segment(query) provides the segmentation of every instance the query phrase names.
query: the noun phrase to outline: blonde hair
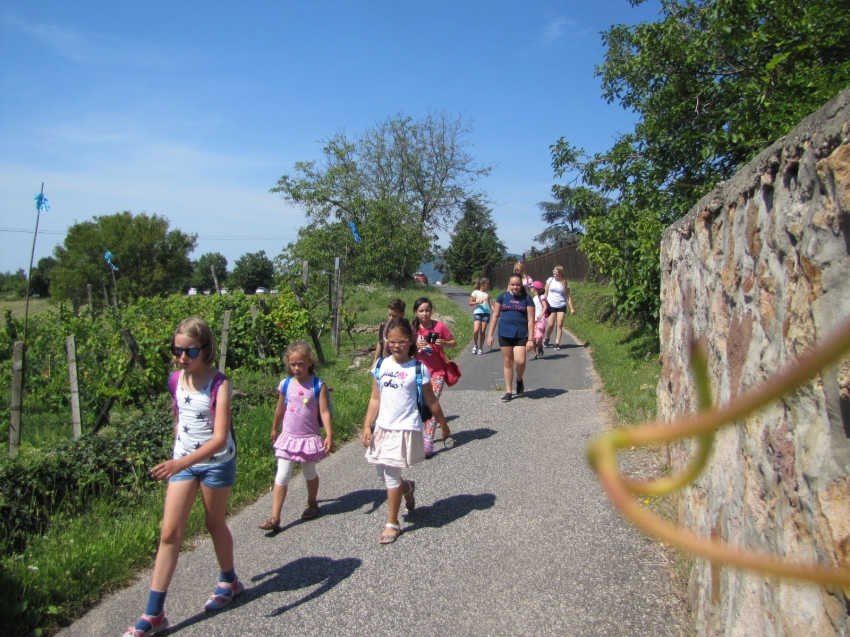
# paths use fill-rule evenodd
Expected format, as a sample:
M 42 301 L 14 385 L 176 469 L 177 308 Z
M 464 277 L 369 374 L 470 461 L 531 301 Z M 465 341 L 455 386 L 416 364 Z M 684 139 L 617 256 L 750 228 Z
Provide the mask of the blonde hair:
M 482 279 L 478 278 L 477 278 L 473 280 L 474 290 L 480 290 Z
M 484 277 L 483 277 L 478 280 L 479 288 L 476 289 L 479 289 L 485 285 L 490 286 L 490 282 L 488 278 Z
M 554 270 L 558 272 L 558 279 L 561 281 L 566 281 L 565 272 L 563 266 L 558 265 L 554 267 Z
M 283 357 L 283 360 L 286 367 L 286 373 L 291 375 L 289 364 L 289 358 L 291 354 L 299 354 L 310 361 L 310 365 L 308 371 L 312 376 L 315 372 L 315 360 L 313 351 L 309 344 L 304 341 L 293 341 L 288 347 Z
M 202 319 L 198 317 L 189 317 L 181 322 L 177 327 L 172 336 L 171 343 L 172 349 L 175 345 L 175 339 L 176 335 L 181 334 L 198 341 L 202 347 L 202 360 L 205 366 L 210 367 L 214 365 L 216 358 L 216 344 L 212 331 L 207 323 Z M 177 358 L 172 356 L 173 363 L 177 364 Z
M 524 276 L 525 272 L 523 263 L 519 261 L 517 262 L 516 262 L 513 269 L 513 273 L 518 274 Z

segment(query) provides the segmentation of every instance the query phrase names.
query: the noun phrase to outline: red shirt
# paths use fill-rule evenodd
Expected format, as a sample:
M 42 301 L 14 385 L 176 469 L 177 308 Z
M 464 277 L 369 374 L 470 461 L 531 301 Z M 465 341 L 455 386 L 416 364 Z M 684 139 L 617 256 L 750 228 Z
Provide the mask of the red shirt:
M 430 352 L 423 350 L 419 350 L 416 355 L 416 360 L 421 361 L 428 369 L 431 375 L 446 375 L 446 367 L 447 361 L 445 353 L 442 347 L 432 343 Z M 424 338 L 431 332 L 435 332 L 440 339 L 447 340 L 452 339 L 452 334 L 446 325 L 439 321 L 432 321 L 432 328 L 424 328 L 421 324 L 417 333 Z

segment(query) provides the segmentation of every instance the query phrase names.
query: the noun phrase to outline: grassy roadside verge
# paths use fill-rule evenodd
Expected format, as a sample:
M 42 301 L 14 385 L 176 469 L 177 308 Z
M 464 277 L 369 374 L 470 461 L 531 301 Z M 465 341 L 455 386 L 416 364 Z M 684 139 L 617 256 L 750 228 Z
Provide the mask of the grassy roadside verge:
M 23 553 L 0 556 L 0 593 L 5 601 L 0 607 L 0 633 L 14 637 L 48 635 L 67 624 L 103 596 L 129 583 L 138 570 L 152 565 L 158 543 L 166 485 L 155 482 L 138 493 L 99 497 L 80 514 L 54 517 L 46 534 L 31 538 Z M 238 479 L 228 504 L 231 514 L 268 492 L 274 473 L 274 459 L 270 449 L 269 433 L 279 380 L 258 373 L 245 374 L 228 370 L 236 390 L 246 395 L 234 401 L 234 415 L 238 444 Z M 353 351 L 376 343 L 375 334 L 343 334 L 340 358 L 333 355 L 329 334 L 321 339 L 327 362 L 317 373 L 334 389 L 334 436 L 337 446 L 352 438 L 362 424 L 372 383 L 367 364 L 351 370 Z M 375 325 L 386 318 L 386 305 L 397 296 L 406 301 L 410 318 L 414 300 L 422 295 L 430 297 L 438 314 L 454 318 L 450 326 L 460 346 L 447 354 L 455 358 L 471 338 L 472 320 L 437 289 L 417 286 L 399 290 L 383 286 L 365 286 L 355 289 L 345 305 L 359 314 L 357 323 Z M 199 500 L 191 512 L 185 546 L 189 548 L 204 535 L 203 508 Z M 113 426 L 137 416 L 139 412 L 116 410 Z M 41 453 L 32 443 L 45 439 L 45 435 L 36 435 L 24 453 Z M 169 409 L 168 403 L 151 405 L 151 409 Z
M 658 363 L 659 346 L 657 333 L 618 317 L 613 306 L 613 289 L 591 283 L 572 283 L 571 294 L 576 310 L 575 316 L 567 314 L 563 326 L 588 344 L 594 365 L 604 384 L 604 389 L 613 400 L 617 424 L 632 424 L 648 420 L 654 420 L 656 416 L 656 389 L 660 371 Z

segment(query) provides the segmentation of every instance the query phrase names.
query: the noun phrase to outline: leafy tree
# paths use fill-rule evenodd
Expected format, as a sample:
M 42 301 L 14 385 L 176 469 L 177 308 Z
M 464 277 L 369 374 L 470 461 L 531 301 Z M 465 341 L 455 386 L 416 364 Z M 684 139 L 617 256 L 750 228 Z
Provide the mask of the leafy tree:
M 605 61 L 595 72 L 601 77 L 604 97 L 638 113 L 640 119 L 632 132 L 620 135 L 610 150 L 590 155 L 562 138 L 551 147 L 556 175 L 572 174 L 589 188 L 614 201 L 604 212 L 590 214 L 585 223 L 584 253 L 615 281 L 617 309 L 656 323 L 659 299 L 659 239 L 664 227 L 683 215 L 699 198 L 735 172 L 769 143 L 781 136 L 850 83 L 850 49 L 845 42 L 850 28 L 850 4 L 833 0 L 751 0 L 743 3 L 730 0 L 663 0 L 660 20 L 633 26 L 615 25 L 602 35 L 607 48 Z M 576 198 L 587 196 L 584 187 L 563 190 L 564 200 L 577 207 Z
M 192 285 L 197 288 L 202 289 L 214 289 L 215 283 L 214 279 L 212 275 L 211 265 L 214 269 L 220 285 L 223 285 L 228 275 L 227 270 L 228 261 L 222 254 L 215 252 L 213 253 L 204 253 L 194 264 L 194 272 L 192 278 Z
M 14 300 L 23 297 L 26 293 L 26 273 L 23 269 L 19 269 L 16 273 L 7 272 L 5 273 L 0 273 L 0 293 L 5 298 L 9 300 Z
M 323 141 L 322 161 L 296 162 L 294 178 L 284 174 L 271 192 L 280 193 L 285 200 L 304 207 L 310 223 L 361 220 L 369 214 L 369 202 L 380 201 L 395 207 L 402 206 L 415 218 L 421 235 L 433 242 L 437 230 L 449 228 L 462 212 L 464 202 L 471 197 L 483 198 L 483 194 L 475 189 L 475 183 L 490 172 L 491 166 L 478 166 L 469 150 L 470 142 L 466 140 L 472 129 L 471 120 L 463 117 L 453 118 L 443 112 L 432 112 L 419 121 L 400 115 L 386 119 L 351 140 L 343 132 Z
M 500 265 L 507 248 L 498 238 L 495 225 L 491 216 L 492 211 L 476 200 L 470 199 L 465 202 L 463 215 L 454 228 L 450 245 L 444 252 L 440 261 L 440 266 L 443 271 L 448 270 L 451 274 L 451 278 L 457 282 L 466 283 L 477 277 L 482 276 L 485 268 Z
M 352 230 L 346 221 L 319 221 L 299 230 L 299 239 L 294 243 L 289 244 L 278 259 L 278 269 L 283 273 L 300 274 L 302 261 L 307 260 L 311 271 L 330 271 L 333 267 L 333 257 L 338 256 L 345 258 L 345 283 L 393 282 L 398 283 L 410 280 L 424 259 L 429 247 L 431 237 L 422 232 L 417 216 L 398 201 L 373 201 L 357 206 L 358 211 L 353 220 L 360 242 L 354 241 Z
M 247 253 L 243 255 L 236 260 L 231 279 L 240 287 L 251 293 L 258 287 L 270 287 L 274 278 L 274 264 L 266 255 L 264 249 L 254 253 Z
M 63 299 L 75 298 L 81 302 L 86 299 L 86 284 L 91 283 L 97 293 L 104 284 L 112 288 L 112 275 L 103 255 L 108 251 L 112 253 L 119 296 L 123 299 L 154 296 L 178 292 L 192 273 L 192 264 L 188 255 L 196 247 L 196 236 L 169 229 L 169 220 L 164 217 L 142 213 L 134 216 L 130 211 L 110 215 L 94 217 L 92 221 L 77 223 L 70 227 L 62 246 L 57 246 L 54 252 L 57 263 L 51 272 L 50 295 Z
M 57 260 L 49 256 L 38 260 L 37 267 L 33 269 L 30 284 L 30 293 L 46 297 L 49 293 L 49 289 L 53 268 L 57 265 Z
M 552 202 L 541 202 L 537 205 L 542 211 L 541 220 L 550 225 L 533 239 L 538 242 L 550 247 L 577 244 L 584 233 L 582 220 L 601 215 L 605 213 L 610 203 L 606 198 L 585 187 L 555 186 L 552 191 L 556 201 Z

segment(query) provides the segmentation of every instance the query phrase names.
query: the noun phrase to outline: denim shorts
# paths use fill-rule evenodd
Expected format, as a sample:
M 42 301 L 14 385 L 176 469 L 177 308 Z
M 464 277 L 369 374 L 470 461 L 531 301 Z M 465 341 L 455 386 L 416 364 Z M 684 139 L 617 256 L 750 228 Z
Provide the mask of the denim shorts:
M 488 313 L 473 313 L 473 321 L 479 321 L 485 324 L 489 323 L 491 315 Z
M 172 476 L 168 482 L 174 482 L 195 479 L 200 480 L 201 484 L 209 488 L 218 488 L 231 487 L 235 484 L 236 474 L 236 457 L 234 456 L 231 460 L 225 463 L 192 466 Z

